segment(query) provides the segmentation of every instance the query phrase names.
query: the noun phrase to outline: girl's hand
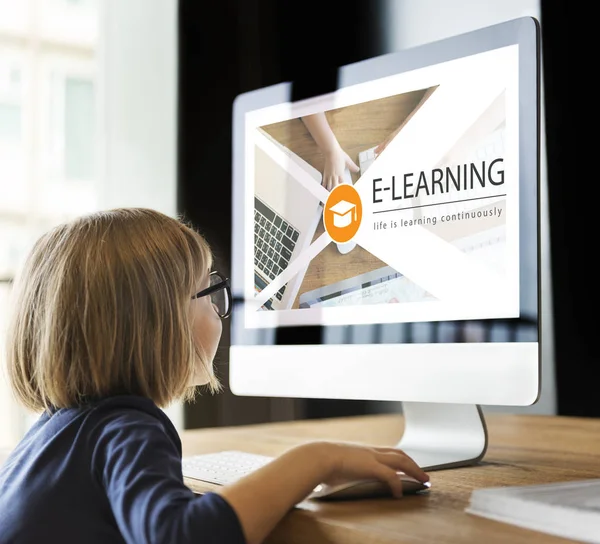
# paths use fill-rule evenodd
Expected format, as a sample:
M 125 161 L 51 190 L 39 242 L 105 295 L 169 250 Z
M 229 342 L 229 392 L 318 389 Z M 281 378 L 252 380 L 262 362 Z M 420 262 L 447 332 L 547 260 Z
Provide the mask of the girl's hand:
M 429 481 L 428 475 L 418 467 L 414 461 L 397 448 L 369 447 L 347 443 L 315 441 L 293 447 L 264 466 L 236 481 L 223 487 L 219 492 L 229 503 L 237 514 L 245 534 L 248 543 L 262 543 L 267 536 L 293 506 L 306 499 L 319 484 L 334 485 L 354 480 L 375 479 L 388 483 L 395 497 L 402 496 L 402 485 L 397 473 L 402 472 L 422 482 Z
M 398 472 L 404 473 L 422 482 L 429 482 L 429 476 L 407 455 L 399 449 L 388 447 L 371 447 L 347 443 L 325 442 L 321 444 L 325 455 L 330 459 L 331 469 L 323 483 L 329 485 L 336 485 L 350 481 L 373 478 L 387 483 L 395 497 L 402 497 L 402 485 Z
M 325 160 L 322 179 L 322 184 L 326 189 L 330 191 L 336 186 L 344 182 L 344 173 L 346 168 L 355 173 L 361 169 L 352 161 L 348 154 L 338 147 L 337 147 L 329 152 L 325 153 Z

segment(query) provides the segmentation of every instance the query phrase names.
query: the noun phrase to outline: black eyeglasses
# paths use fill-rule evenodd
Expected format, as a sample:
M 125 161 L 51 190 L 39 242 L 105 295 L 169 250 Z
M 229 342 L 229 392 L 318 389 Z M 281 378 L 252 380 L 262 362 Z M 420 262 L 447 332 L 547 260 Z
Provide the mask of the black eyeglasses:
M 191 297 L 193 299 L 197 299 L 210 295 L 212 303 L 220 318 L 226 318 L 230 316 L 232 304 L 232 298 L 229 280 L 223 276 L 218 272 L 214 271 L 209 274 L 209 280 L 210 286 Z

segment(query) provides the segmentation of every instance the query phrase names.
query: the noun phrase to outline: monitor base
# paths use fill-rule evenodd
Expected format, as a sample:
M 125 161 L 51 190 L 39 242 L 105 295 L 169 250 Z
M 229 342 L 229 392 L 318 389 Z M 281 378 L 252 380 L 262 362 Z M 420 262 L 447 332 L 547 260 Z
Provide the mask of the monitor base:
M 417 402 L 402 402 L 405 423 L 404 432 L 397 446 L 410 456 L 424 470 L 429 471 L 460 467 L 476 464 L 485 454 L 488 441 L 484 415 L 479 405 Z

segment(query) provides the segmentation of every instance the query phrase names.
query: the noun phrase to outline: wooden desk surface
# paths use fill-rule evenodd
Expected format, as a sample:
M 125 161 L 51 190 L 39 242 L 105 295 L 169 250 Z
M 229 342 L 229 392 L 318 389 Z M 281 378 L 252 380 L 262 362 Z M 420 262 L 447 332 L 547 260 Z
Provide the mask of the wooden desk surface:
M 358 156 L 360 152 L 380 144 L 392 133 L 403 126 L 433 92 L 433 88 L 428 88 L 327 111 L 326 116 L 330 126 L 340 145 L 358 166 Z M 341 255 L 334 244 L 330 244 L 311 261 L 292 308 L 298 308 L 300 294 L 386 266 L 385 263 L 358 245 L 350 254 Z M 302 121 L 297 118 L 261 127 L 277 141 L 295 153 L 319 171 L 323 171 L 324 157 Z M 325 230 L 321 220 L 312 240 L 316 240 Z M 360 174 L 352 174 L 355 183 Z
M 303 502 L 283 519 L 266 542 L 270 544 L 317 544 L 321 542 L 329 544 L 466 543 L 504 544 L 563 543 L 567 540 L 542 534 L 464 513 L 472 490 L 485 487 L 534 484 L 600 477 L 600 419 L 492 414 L 486 417 L 490 442 L 487 454 L 481 464 L 472 467 L 430 472 L 432 488 L 428 495 L 405 497 L 401 499 L 373 499 L 341 503 Z M 396 414 L 321 420 L 314 420 L 212 429 L 182 431 L 183 455 L 234 449 L 275 456 L 293 446 L 315 439 L 345 440 L 375 445 L 396 445 L 402 433 L 403 419 Z M 211 490 L 215 487 L 188 479 L 187 484 L 198 492 Z

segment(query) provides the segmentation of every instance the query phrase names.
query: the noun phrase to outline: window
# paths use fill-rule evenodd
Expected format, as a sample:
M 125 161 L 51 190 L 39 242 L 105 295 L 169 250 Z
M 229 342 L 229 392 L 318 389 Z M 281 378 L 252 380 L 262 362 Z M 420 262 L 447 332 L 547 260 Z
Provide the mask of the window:
M 0 358 L 4 357 L 4 337 L 11 281 L 20 264 L 36 239 L 53 225 L 98 208 L 98 194 L 95 158 L 97 67 L 98 0 L 0 0 L 0 133 L 0 351 Z M 3 371 L 0 375 L 0 448 L 13 446 L 27 426 L 28 418 L 14 403 Z

